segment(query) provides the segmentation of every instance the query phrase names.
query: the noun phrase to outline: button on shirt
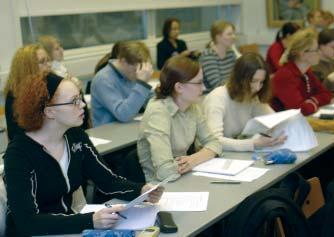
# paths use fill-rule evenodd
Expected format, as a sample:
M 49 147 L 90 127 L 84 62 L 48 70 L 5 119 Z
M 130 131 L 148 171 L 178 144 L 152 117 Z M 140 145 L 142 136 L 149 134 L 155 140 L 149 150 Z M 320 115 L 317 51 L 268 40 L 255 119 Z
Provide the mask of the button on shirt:
M 139 158 L 147 182 L 162 180 L 172 175 L 178 177 L 176 157 L 187 155 L 187 151 L 197 138 L 202 146 L 213 151 L 217 154 L 221 154 L 222 146 L 218 140 L 210 133 L 198 104 L 192 105 L 184 112 L 180 111 L 178 107 L 174 102 L 172 96 L 165 99 L 151 99 L 147 107 L 141 123 L 137 146 Z

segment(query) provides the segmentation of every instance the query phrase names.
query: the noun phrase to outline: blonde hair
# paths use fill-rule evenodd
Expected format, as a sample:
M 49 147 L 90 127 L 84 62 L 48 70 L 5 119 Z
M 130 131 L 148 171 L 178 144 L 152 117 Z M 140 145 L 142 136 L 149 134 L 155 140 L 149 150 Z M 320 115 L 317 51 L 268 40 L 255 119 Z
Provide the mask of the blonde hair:
M 288 62 L 289 61 L 295 61 L 299 56 L 301 52 L 308 49 L 312 46 L 313 42 L 317 40 L 317 34 L 314 29 L 308 28 L 306 29 L 297 31 L 297 32 L 292 35 L 288 43 L 288 45 L 280 59 L 279 63 L 282 65 Z
M 22 47 L 17 50 L 12 60 L 9 74 L 7 82 L 4 91 L 5 97 L 10 91 L 15 98 L 20 86 L 25 79 L 40 73 L 39 65 L 37 55 L 37 51 L 44 48 L 38 44 L 31 44 Z
M 131 64 L 132 65 L 149 61 L 151 61 L 151 58 L 149 50 L 145 44 L 141 42 L 137 41 L 128 41 L 121 44 L 119 50 L 118 59 L 125 59 L 127 63 Z
M 212 25 L 210 31 L 211 38 L 212 42 L 216 43 L 216 36 L 222 34 L 228 27 L 232 27 L 233 30 L 235 30 L 235 26 L 231 23 L 221 20 L 217 21 L 215 21 Z
M 38 42 L 43 46 L 51 60 L 53 60 L 52 56 L 52 52 L 56 43 L 59 43 L 60 45 L 60 41 L 56 38 L 52 36 L 48 35 L 43 35 L 45 36 L 41 36 L 38 38 Z

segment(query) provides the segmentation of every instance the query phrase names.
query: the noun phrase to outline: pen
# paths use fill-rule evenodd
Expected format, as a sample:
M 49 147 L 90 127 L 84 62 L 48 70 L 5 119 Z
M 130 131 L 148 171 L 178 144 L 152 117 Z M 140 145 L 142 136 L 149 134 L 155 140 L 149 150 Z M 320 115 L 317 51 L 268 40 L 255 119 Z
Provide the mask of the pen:
M 115 212 L 115 213 L 124 219 L 127 219 L 127 217 L 123 215 L 118 212 Z M 107 203 L 105 203 L 105 205 L 107 208 L 111 208 L 113 206 L 111 204 Z
M 241 182 L 242 181 L 227 180 L 225 181 L 212 181 L 209 183 L 214 184 L 240 184 Z
M 265 133 L 261 133 L 259 134 L 265 137 L 271 138 L 273 137 Z

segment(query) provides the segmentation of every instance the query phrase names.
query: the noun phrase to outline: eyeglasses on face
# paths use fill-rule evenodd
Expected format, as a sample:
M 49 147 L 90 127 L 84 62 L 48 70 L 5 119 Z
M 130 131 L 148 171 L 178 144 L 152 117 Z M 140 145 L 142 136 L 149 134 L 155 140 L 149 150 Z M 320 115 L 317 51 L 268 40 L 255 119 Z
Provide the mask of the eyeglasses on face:
M 313 49 L 305 50 L 305 52 L 310 52 L 310 53 L 314 52 L 318 52 L 319 51 L 318 47 L 317 49 Z
M 81 95 L 79 96 L 78 96 L 74 98 L 73 99 L 71 102 L 62 103 L 52 104 L 47 105 L 47 107 L 61 106 L 65 105 L 69 105 L 80 106 L 81 102 L 83 102 L 83 99 Z
M 195 82 L 187 81 L 189 82 L 182 82 L 182 84 L 188 84 L 201 85 L 203 84 L 203 81 Z

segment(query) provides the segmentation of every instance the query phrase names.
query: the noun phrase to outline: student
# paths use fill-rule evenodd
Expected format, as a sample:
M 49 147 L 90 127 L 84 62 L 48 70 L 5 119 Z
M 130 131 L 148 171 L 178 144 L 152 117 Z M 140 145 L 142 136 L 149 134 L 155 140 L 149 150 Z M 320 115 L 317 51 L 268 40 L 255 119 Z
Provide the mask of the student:
M 307 115 L 311 114 L 317 111 L 320 106 L 328 104 L 331 99 L 331 94 L 321 83 L 312 71 L 311 66 L 319 63 L 319 58 L 318 45 L 315 31 L 311 29 L 305 29 L 297 32 L 292 36 L 288 46 L 279 62 L 285 65 L 276 72 L 272 80 L 273 96 L 271 103 L 272 108 L 276 111 L 280 111 L 288 109 L 301 109 L 302 114 Z
M 247 122 L 254 117 L 262 115 L 269 114 L 274 112 L 267 103 L 270 101 L 270 85 L 268 69 L 263 59 L 260 55 L 253 53 L 247 53 L 238 59 L 233 69 L 231 77 L 225 85 L 216 88 L 206 97 L 203 104 L 208 126 L 213 135 L 223 144 L 223 150 L 232 151 L 252 151 L 257 148 L 272 146 L 282 143 L 286 137 L 269 138 L 262 136 L 257 136 L 247 139 L 238 139 Z
M 231 48 L 235 41 L 235 27 L 230 23 L 223 21 L 216 21 L 211 27 L 211 36 L 212 42 L 211 47 L 205 49 L 199 59 L 203 69 L 204 77 L 204 84 L 206 88 L 207 92 L 209 92 L 215 88 L 225 83 L 229 77 L 234 64 L 236 60 L 236 56 Z
M 46 76 L 33 76 L 26 79 L 23 89 L 18 92 L 14 105 L 19 124 L 26 132 L 18 135 L 9 145 L 4 156 L 5 179 L 8 202 L 8 208 L 6 236 L 29 236 L 36 235 L 81 233 L 85 229 L 109 229 L 113 227 L 119 218 L 117 212 L 122 210 L 121 205 L 103 209 L 94 213 L 80 214 L 74 213 L 71 209 L 73 192 L 80 188 L 86 178 L 92 179 L 100 190 L 111 195 L 117 195 L 126 200 L 130 200 L 151 188 L 151 184 L 141 184 L 133 183 L 115 174 L 106 167 L 86 133 L 78 127 L 83 123 L 84 105 L 79 88 L 69 79 L 64 79 L 51 73 Z M 158 188 L 149 197 L 149 201 L 157 203 L 162 193 L 162 189 Z
M 161 72 L 160 79 L 160 85 L 156 90 L 156 98 L 151 99 L 144 114 L 140 128 L 137 148 L 140 162 L 144 172 L 147 181 L 152 181 L 161 180 L 172 175 L 176 178 L 189 171 L 197 165 L 212 158 L 221 153 L 221 145 L 217 139 L 210 134 L 198 103 L 200 102 L 202 93 L 204 88 L 202 71 L 198 62 L 190 59 L 184 56 L 176 56 L 169 59 L 164 66 Z M 189 156 L 187 152 L 197 137 L 203 148 Z
M 36 44 L 32 44 L 21 47 L 17 50 L 12 60 L 8 78 L 4 91 L 5 101 L 5 113 L 7 126 L 8 136 L 9 140 L 12 140 L 17 133 L 20 133 L 24 130 L 18 125 L 14 116 L 13 105 L 15 98 L 17 94 L 20 90 L 22 86 L 21 86 L 27 77 L 39 74 L 40 73 L 49 73 L 51 69 L 50 64 L 50 60 L 46 52 L 41 45 Z
M 313 72 L 317 75 L 317 78 L 321 81 L 324 86 L 334 94 L 334 30 L 326 29 L 325 29 L 318 35 L 318 39 L 319 49 L 320 60 L 318 64 L 313 66 L 312 67 Z
M 180 54 L 187 56 L 191 53 L 187 50 L 187 47 L 186 42 L 178 38 L 180 30 L 180 21 L 176 18 L 170 18 L 166 20 L 165 20 L 162 31 L 163 39 L 157 45 L 157 66 L 159 70 L 163 67 L 164 63 L 171 57 Z
M 270 73 L 275 73 L 281 66 L 279 63 L 279 61 L 284 52 L 285 49 L 292 34 L 293 34 L 301 28 L 298 24 L 291 22 L 286 22 L 282 27 L 277 33 L 275 42 L 270 46 L 267 52 L 266 61 L 269 67 Z
M 46 36 L 40 36 L 38 40 L 41 45 L 43 46 L 51 60 L 51 70 L 56 74 L 62 77 L 66 77 L 69 74 L 67 69 L 63 63 L 64 57 L 63 51 L 64 51 L 63 47 L 58 39 L 54 37 L 49 35 L 44 35 Z
M 321 31 L 324 27 L 323 13 L 322 10 L 316 9 L 309 11 L 306 16 L 307 21 L 308 25 L 307 26 L 317 31 Z
M 97 73 L 93 79 L 91 91 L 92 99 L 93 126 L 98 126 L 116 121 L 127 122 L 134 118 L 138 113 L 141 108 L 151 96 L 151 86 L 146 82 L 150 79 L 153 72 L 149 50 L 143 43 L 134 41 L 122 44 L 120 50 L 117 60 L 109 60 L 108 65 L 106 66 Z

